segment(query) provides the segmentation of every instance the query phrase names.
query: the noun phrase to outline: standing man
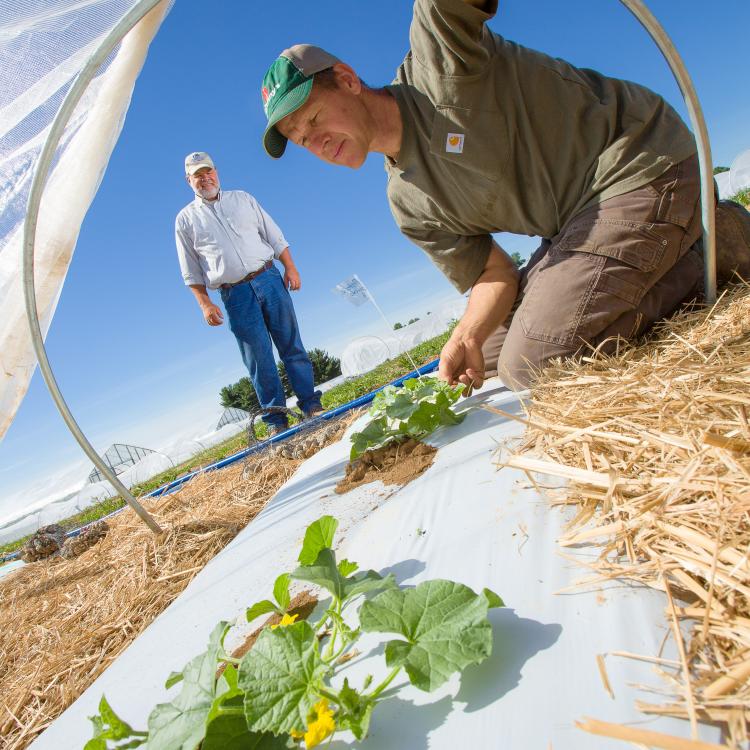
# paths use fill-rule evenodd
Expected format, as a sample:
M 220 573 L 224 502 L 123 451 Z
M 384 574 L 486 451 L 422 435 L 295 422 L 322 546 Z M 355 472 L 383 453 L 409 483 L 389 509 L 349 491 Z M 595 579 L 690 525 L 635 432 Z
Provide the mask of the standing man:
M 285 406 L 286 400 L 273 355 L 272 341 L 278 351 L 301 410 L 309 417 L 321 412 L 320 392 L 314 390 L 313 369 L 302 343 L 289 290 L 300 290 L 301 281 L 286 240 L 278 227 L 253 196 L 244 191 L 221 191 L 218 173 L 210 156 L 204 152 L 193 152 L 185 158 L 186 179 L 196 198 L 179 212 L 175 224 L 175 234 L 178 257 L 184 281 L 194 295 L 209 326 L 221 325 L 224 317 L 220 308 L 210 298 L 207 289 L 218 289 L 228 318 L 262 408 Z M 285 413 L 271 413 L 263 416 L 272 436 L 288 428 Z M 283 279 L 273 262 L 278 259 L 285 269 Z
M 370 152 L 384 153 L 390 208 L 402 232 L 423 249 L 460 292 L 472 289 L 466 312 L 441 352 L 440 376 L 449 381 L 480 385 L 483 378 L 498 371 L 510 385 L 525 387 L 549 358 L 571 356 L 588 346 L 614 347 L 614 337 L 634 338 L 700 291 L 703 272 L 698 161 L 693 137 L 674 110 L 658 95 L 644 87 L 571 65 L 509 41 L 490 31 L 485 24 L 497 11 L 497 0 L 415 0 L 409 50 L 392 85 L 373 90 L 362 82 L 351 67 L 318 47 L 300 44 L 284 51 L 266 72 L 261 91 L 268 122 L 263 144 L 271 157 L 280 158 L 288 139 L 330 163 L 359 168 Z M 720 280 L 736 271 L 750 279 L 750 214 L 737 204 L 721 201 L 717 207 L 717 263 Z M 544 239 L 521 274 L 490 234 L 502 231 L 539 236 Z

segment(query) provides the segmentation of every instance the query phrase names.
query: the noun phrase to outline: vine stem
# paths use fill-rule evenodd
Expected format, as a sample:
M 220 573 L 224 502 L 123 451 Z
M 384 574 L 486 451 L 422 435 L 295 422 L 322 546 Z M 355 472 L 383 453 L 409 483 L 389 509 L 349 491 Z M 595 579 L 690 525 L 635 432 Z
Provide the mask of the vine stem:
M 377 688 L 368 696 L 365 696 L 369 699 L 373 699 L 377 697 L 393 680 L 399 672 L 401 670 L 401 666 L 399 666 L 394 668 L 391 672 Z
M 244 707 L 230 707 L 218 706 L 218 713 L 222 715 L 244 715 Z
M 322 688 L 317 690 L 320 697 L 325 698 L 330 701 L 337 705 L 341 706 L 341 700 L 338 695 L 331 692 Z
M 341 615 L 341 608 L 342 604 L 340 599 L 335 598 L 335 610 L 337 618 L 333 618 L 333 628 L 332 635 L 326 650 L 326 655 L 322 658 L 327 661 L 330 660 L 332 655 L 339 628 L 339 624 L 338 619 Z

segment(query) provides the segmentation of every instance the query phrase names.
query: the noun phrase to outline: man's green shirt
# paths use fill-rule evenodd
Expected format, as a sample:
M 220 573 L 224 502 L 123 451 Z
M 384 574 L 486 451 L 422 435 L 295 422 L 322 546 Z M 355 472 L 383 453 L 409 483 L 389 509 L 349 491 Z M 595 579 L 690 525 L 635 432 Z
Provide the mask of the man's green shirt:
M 657 94 L 637 84 L 608 77 L 510 42 L 488 30 L 484 23 L 494 15 L 498 0 L 488 0 L 486 12 L 459 0 L 416 0 L 410 35 L 411 48 L 389 89 L 398 102 L 403 122 L 403 140 L 397 161 L 386 158 L 390 207 L 403 233 L 420 246 L 461 293 L 473 285 L 485 266 L 491 243 L 490 233 L 501 231 L 552 238 L 582 209 L 647 184 L 696 151 L 694 139 L 676 112 Z

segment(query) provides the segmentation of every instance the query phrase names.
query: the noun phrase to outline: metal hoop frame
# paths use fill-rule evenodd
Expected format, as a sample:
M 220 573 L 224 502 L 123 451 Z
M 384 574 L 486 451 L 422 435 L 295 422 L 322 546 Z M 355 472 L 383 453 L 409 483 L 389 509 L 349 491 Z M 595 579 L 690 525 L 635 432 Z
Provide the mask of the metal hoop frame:
M 161 527 L 125 487 L 100 457 L 81 430 L 69 409 L 61 393 L 49 363 L 40 326 L 36 302 L 34 275 L 34 250 L 39 208 L 54 154 L 68 122 L 77 104 L 102 63 L 127 33 L 150 11 L 163 0 L 140 0 L 112 29 L 82 68 L 66 96 L 53 122 L 36 167 L 29 197 L 24 225 L 22 279 L 24 291 L 26 313 L 34 349 L 38 359 L 41 373 L 60 414 L 84 452 L 123 498 L 155 534 L 163 533 Z
M 35 169 L 24 225 L 22 273 L 26 313 L 34 349 L 38 359 L 41 373 L 60 414 L 84 452 L 118 492 L 155 534 L 163 530 L 109 469 L 86 438 L 69 409 L 60 391 L 48 360 L 38 316 L 34 279 L 34 252 L 39 208 L 54 154 L 68 122 L 77 104 L 102 63 L 120 41 L 143 17 L 164 0 L 140 0 L 113 28 L 82 69 L 67 94 L 53 122 Z M 687 105 L 697 143 L 700 169 L 705 270 L 705 296 L 708 303 L 716 301 L 716 285 L 714 199 L 711 153 L 706 125 L 696 92 L 683 61 L 665 31 L 641 0 L 620 0 L 644 27 L 659 48 L 673 72 Z
M 697 143 L 701 181 L 701 192 L 704 262 L 704 292 L 707 303 L 713 304 L 716 300 L 715 202 L 712 160 L 707 128 L 701 107 L 694 87 L 683 61 L 666 32 L 641 0 L 621 0 L 622 4 L 632 13 L 650 35 L 669 65 L 685 100 Z

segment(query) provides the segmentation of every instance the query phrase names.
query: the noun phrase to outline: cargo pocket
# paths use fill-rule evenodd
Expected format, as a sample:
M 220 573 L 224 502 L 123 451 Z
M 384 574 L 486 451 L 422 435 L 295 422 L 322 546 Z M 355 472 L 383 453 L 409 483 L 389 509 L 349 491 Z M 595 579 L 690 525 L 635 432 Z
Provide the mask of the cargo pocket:
M 527 337 L 570 348 L 572 352 L 585 342 L 590 342 L 622 315 L 636 308 L 647 291 L 662 276 L 667 240 L 652 230 L 653 225 L 623 220 L 587 220 L 564 231 L 552 245 L 537 273 L 531 278 L 519 312 L 522 329 Z

